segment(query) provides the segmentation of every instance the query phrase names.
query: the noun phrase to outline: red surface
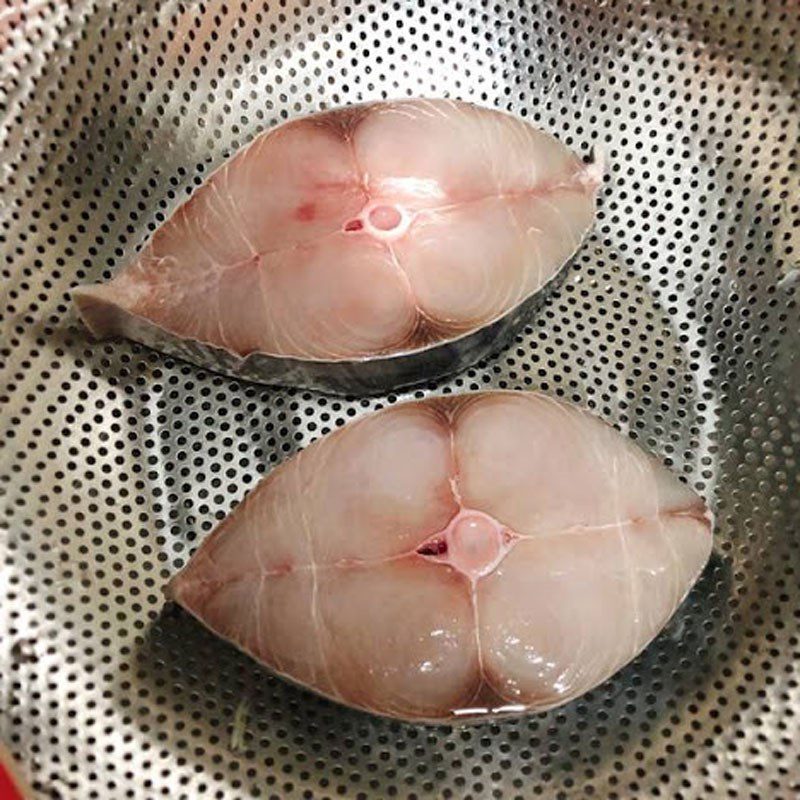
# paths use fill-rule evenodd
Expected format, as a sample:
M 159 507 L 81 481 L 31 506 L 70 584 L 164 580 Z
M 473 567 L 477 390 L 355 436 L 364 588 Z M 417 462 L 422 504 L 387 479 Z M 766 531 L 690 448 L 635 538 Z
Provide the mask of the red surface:
M 313 203 L 308 202 L 301 205 L 295 210 L 295 218 L 301 221 L 312 221 L 316 215 L 316 209 Z
M 24 800 L 24 797 L 15 783 L 12 776 L 7 770 L 4 765 L 0 763 L 0 800 Z

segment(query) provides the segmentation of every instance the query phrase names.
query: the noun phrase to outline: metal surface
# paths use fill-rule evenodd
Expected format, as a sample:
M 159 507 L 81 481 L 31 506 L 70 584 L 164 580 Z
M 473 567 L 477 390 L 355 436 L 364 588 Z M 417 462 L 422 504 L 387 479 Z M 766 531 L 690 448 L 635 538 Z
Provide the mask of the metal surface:
M 2 51 L 2 312 L 3 404 L 0 683 L 3 737 L 42 797 L 81 798 L 397 798 L 667 797 L 796 798 L 800 790 L 800 540 L 800 441 L 798 131 L 800 8 L 796 2 L 478 2 L 201 4 L 54 1 L 0 12 Z M 336 399 L 234 383 L 124 342 L 94 345 L 75 320 L 65 294 L 70 286 L 109 275 L 207 172 L 263 128 L 292 114 L 385 95 L 450 94 L 522 113 L 583 154 L 599 145 L 610 163 L 595 232 L 529 331 L 500 356 L 430 390 L 464 391 L 480 387 L 540 388 L 590 407 L 660 455 L 709 498 L 717 513 L 716 553 L 696 589 L 657 642 L 615 678 L 562 711 L 465 730 L 406 726 L 347 711 L 274 679 L 175 610 L 164 611 L 161 588 L 214 523 L 274 464 L 338 423 L 387 402 Z

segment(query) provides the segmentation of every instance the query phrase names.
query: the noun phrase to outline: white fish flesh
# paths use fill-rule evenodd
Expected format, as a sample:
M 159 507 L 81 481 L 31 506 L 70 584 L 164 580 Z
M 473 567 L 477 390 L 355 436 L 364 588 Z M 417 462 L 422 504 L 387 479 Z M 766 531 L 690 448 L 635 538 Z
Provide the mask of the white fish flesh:
M 344 389 L 387 388 L 463 367 L 499 345 L 501 329 L 472 342 L 468 336 L 506 317 L 553 279 L 577 248 L 593 221 L 600 166 L 586 165 L 551 136 L 510 115 L 454 101 L 407 100 L 348 107 L 294 120 L 260 136 L 219 169 L 163 224 L 140 255 L 107 283 L 79 287 L 73 294 L 80 316 L 97 337 L 121 335 L 250 379 Z M 431 357 L 431 351 L 465 339 L 469 341 Z
M 426 722 L 505 715 L 556 707 L 596 686 L 636 656 L 659 632 L 688 592 L 709 557 L 712 542 L 710 516 L 701 499 L 650 456 L 594 416 L 539 394 L 489 392 L 398 405 L 360 420 L 320 440 L 272 472 L 212 534 L 168 587 L 168 595 L 211 629 L 277 673 L 341 703 L 382 715 Z

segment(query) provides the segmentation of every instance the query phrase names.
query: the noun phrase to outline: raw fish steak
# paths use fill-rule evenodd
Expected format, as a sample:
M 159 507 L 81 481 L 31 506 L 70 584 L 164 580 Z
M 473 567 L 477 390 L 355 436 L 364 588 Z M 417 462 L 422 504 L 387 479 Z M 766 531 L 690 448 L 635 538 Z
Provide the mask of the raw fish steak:
M 360 420 L 320 440 L 271 473 L 209 537 L 166 592 L 203 623 L 277 673 L 342 703 L 378 714 L 412 720 L 436 721 L 505 715 L 556 707 L 596 686 L 636 656 L 657 634 L 689 591 L 709 557 L 712 543 L 710 516 L 701 499 L 660 464 L 606 424 L 572 406 L 536 394 L 489 392 L 398 405 Z
M 459 102 L 412 100 L 348 107 L 294 120 L 260 136 L 220 169 L 158 230 L 140 256 L 105 284 L 79 287 L 73 294 L 81 318 L 97 337 L 123 335 L 226 372 L 265 382 L 281 382 L 334 390 L 379 390 L 456 370 L 497 348 L 531 311 L 526 302 L 555 277 L 577 248 L 593 220 L 600 166 L 586 165 L 551 136 L 510 115 Z

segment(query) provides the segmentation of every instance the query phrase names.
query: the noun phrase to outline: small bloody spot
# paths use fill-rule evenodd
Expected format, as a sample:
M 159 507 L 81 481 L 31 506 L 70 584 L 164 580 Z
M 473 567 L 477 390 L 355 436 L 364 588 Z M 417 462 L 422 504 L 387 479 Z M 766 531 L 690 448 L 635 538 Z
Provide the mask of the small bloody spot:
M 359 219 L 353 219 L 344 224 L 344 231 L 348 232 L 352 232 L 359 231 L 363 229 L 363 222 Z
M 309 202 L 302 204 L 295 209 L 294 216 L 298 221 L 307 222 L 312 220 L 315 218 L 316 210 L 314 204 Z
M 444 555 L 447 551 L 447 542 L 443 539 L 430 542 L 428 542 L 419 547 L 416 552 L 421 555 L 430 556 Z

